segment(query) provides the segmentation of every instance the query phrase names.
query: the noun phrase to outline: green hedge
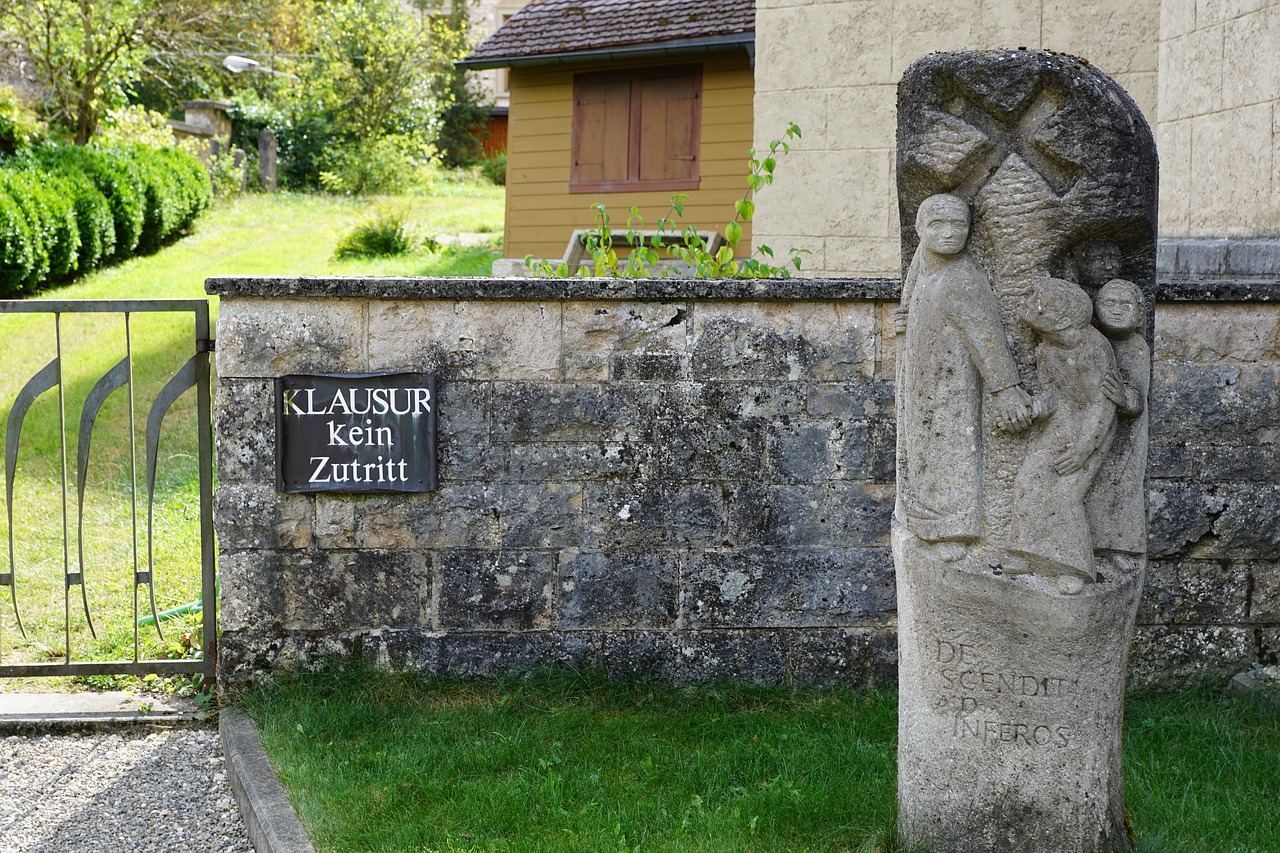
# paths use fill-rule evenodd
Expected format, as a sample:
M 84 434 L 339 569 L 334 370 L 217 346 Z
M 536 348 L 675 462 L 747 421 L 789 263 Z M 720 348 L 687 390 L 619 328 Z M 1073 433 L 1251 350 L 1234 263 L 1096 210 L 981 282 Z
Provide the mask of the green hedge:
M 153 251 L 186 228 L 208 207 L 212 196 L 209 175 L 197 159 L 175 148 L 155 149 L 141 145 L 107 148 L 49 145 L 34 149 L 21 156 L 0 160 L 0 297 L 24 295 L 108 261 L 120 260 L 138 251 Z

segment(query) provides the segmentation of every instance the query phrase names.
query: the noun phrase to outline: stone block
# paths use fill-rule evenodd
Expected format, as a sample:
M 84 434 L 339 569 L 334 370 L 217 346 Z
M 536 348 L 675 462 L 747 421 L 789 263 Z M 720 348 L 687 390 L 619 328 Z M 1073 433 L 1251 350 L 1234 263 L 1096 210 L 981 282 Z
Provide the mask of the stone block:
M 1166 40 L 1191 33 L 1196 27 L 1196 14 L 1195 3 L 1162 3 L 1160 13 L 1160 40 Z
M 1220 26 L 1208 26 L 1196 30 L 1186 35 L 1162 41 L 1159 45 L 1159 98 L 1161 122 L 1205 115 L 1220 111 L 1222 107 L 1222 77 L 1224 65 L 1224 29 Z
M 822 552 L 784 551 L 757 549 L 728 552 L 706 551 L 689 557 L 682 568 L 681 623 L 689 628 L 769 627 L 818 627 L 855 625 L 870 620 L 879 620 L 897 607 L 892 562 L 887 548 L 857 548 Z
M 431 580 L 426 554 L 412 552 L 360 550 L 356 551 L 303 551 L 281 557 L 281 582 L 285 590 L 283 628 L 292 631 L 350 631 L 369 628 L 396 628 L 425 627 L 430 624 Z
M 251 481 L 261 483 L 274 482 L 276 475 L 275 446 L 275 420 L 273 383 L 265 380 L 240 380 L 228 378 L 219 380 L 214 408 L 216 465 L 220 483 Z
M 1256 57 L 1268 55 L 1280 41 L 1280 7 L 1273 3 L 1224 22 L 1223 56 L 1228 60 L 1222 76 L 1224 109 L 1270 102 L 1280 99 L 1280 70 L 1275 63 L 1256 61 Z
M 615 442 L 540 442 L 507 445 L 506 480 L 521 483 L 633 479 L 645 479 L 655 464 L 655 450 L 652 445 Z
M 490 426 L 491 439 L 495 442 L 595 442 L 640 443 L 652 440 L 652 426 L 658 395 L 653 386 L 643 383 L 630 383 L 605 386 L 597 384 L 548 384 L 517 382 L 495 384 L 492 404 L 493 420 Z
M 408 370 L 439 371 L 448 376 L 482 379 L 552 380 L 561 376 L 561 307 L 558 303 L 512 300 L 427 301 L 378 299 L 368 302 L 369 328 L 369 363 L 372 370 Z
M 469 630 L 515 630 L 524 631 L 549 628 L 555 580 L 554 554 L 549 551 L 447 550 L 437 553 L 438 622 L 441 627 Z
M 1152 479 L 1164 479 L 1191 478 L 1193 469 L 1193 450 L 1185 445 L 1167 446 L 1154 445 L 1149 448 L 1148 459 L 1148 476 Z
M 831 422 L 795 422 L 787 424 L 770 424 L 766 435 L 767 464 L 761 472 L 763 480 L 789 482 L 814 482 L 830 480 L 839 476 L 864 480 L 867 468 L 865 424 Z
M 506 466 L 505 448 L 493 444 L 489 439 L 488 420 L 491 410 L 491 383 L 453 380 L 444 380 L 438 384 L 439 414 L 437 447 L 440 479 L 444 482 L 491 482 L 503 478 Z
M 808 384 L 799 382 L 688 382 L 674 383 L 660 390 L 658 416 L 668 421 L 680 421 L 698 417 L 721 422 L 733 422 L 756 419 L 787 423 L 791 419 L 804 417 Z
M 896 422 L 888 419 L 875 420 L 870 426 L 868 439 L 869 473 L 871 481 L 878 483 L 894 483 L 896 476 Z
M 895 215 L 886 215 L 883 221 L 883 235 L 869 234 L 857 236 L 831 235 L 824 238 L 824 247 L 822 274 L 858 278 L 897 278 L 900 274 L 897 221 Z M 805 256 L 803 268 L 808 273 L 810 266 L 809 257 Z M 797 243 L 803 246 L 807 247 L 807 243 Z M 813 268 L 818 269 L 815 261 Z
M 1227 561 L 1183 560 L 1155 560 L 1149 564 L 1143 593 L 1139 606 L 1137 622 L 1142 625 L 1202 625 L 1237 624 L 1245 620 L 1249 596 L 1250 578 L 1248 564 Z
M 1226 507 L 1226 501 L 1207 485 L 1180 481 L 1152 481 L 1148 488 L 1149 520 L 1149 553 L 1152 558 L 1191 555 L 1203 538 L 1211 535 L 1215 523 Z
M 893 682 L 897 674 L 897 637 L 895 631 L 887 627 L 871 628 L 829 628 L 788 632 L 787 662 L 788 676 L 791 684 L 825 687 L 842 687 L 863 690 L 872 690 Z
M 866 85 L 835 88 L 826 94 L 827 125 L 830 133 L 829 147 L 843 149 L 890 149 L 894 143 L 894 129 L 896 125 L 896 85 Z M 802 128 L 808 137 L 808 128 L 802 124 Z M 896 249 L 891 253 L 896 260 Z
M 616 381 L 626 381 L 669 382 L 687 378 L 689 371 L 689 358 L 682 353 L 666 353 L 640 352 L 614 354 L 610 359 L 610 375 Z
M 1218 364 L 1177 364 L 1160 362 L 1155 365 L 1150 404 L 1153 445 L 1253 445 L 1274 443 L 1280 436 L 1280 365 Z
M 704 414 L 692 414 L 687 417 L 664 416 L 655 425 L 655 442 L 659 476 L 668 481 L 734 480 L 751 479 L 759 475 L 764 460 L 769 427 L 765 418 L 753 417 L 726 421 Z
M 373 495 L 355 500 L 356 542 L 359 547 L 398 548 L 420 547 L 439 548 L 496 548 L 500 540 L 498 517 L 490 487 L 482 484 L 443 484 L 438 492 L 413 495 Z
M 1126 72 L 1155 72 L 1158 64 L 1157 48 L 1160 42 L 1160 0 L 1140 0 L 1122 8 L 1103 0 L 1044 0 L 1040 9 L 1044 21 L 1053 23 L 1045 27 L 1046 35 L 1039 47 L 1067 52 L 1084 57 L 1113 78 Z M 1154 107 L 1153 103 L 1139 106 Z
M 841 69 L 840 79 L 845 85 L 894 84 L 901 69 L 893 68 L 891 31 L 892 7 L 879 3 L 816 3 L 811 5 L 761 11 L 757 26 L 757 61 L 761 67 L 771 69 L 770 75 L 762 75 L 768 85 L 793 89 L 810 89 L 820 82 L 811 61 L 813 56 L 822 56 L 830 67 Z M 806 45 L 806 50 L 797 50 L 795 45 Z
M 785 681 L 785 640 L 782 632 L 763 630 L 745 630 L 741 631 L 703 631 L 681 632 L 675 636 L 676 645 L 669 669 L 662 679 L 678 684 L 690 684 L 724 680 L 774 685 Z
M 1221 114 L 1200 116 L 1192 120 L 1195 158 L 1191 175 L 1191 195 L 1195 201 L 1191 209 L 1190 230 L 1195 235 L 1219 234 L 1248 236 L 1275 233 L 1280 217 L 1276 212 L 1277 196 L 1269 181 L 1244 176 L 1267 176 L 1272 170 L 1271 144 L 1259 144 L 1257 140 L 1268 140 L 1273 128 L 1272 104 L 1268 102 L 1234 108 Z
M 232 378 L 269 378 L 289 374 L 364 372 L 368 370 L 363 307 L 358 300 L 318 299 L 239 298 L 226 300 L 221 306 L 218 319 L 218 333 L 221 344 L 217 351 L 217 371 L 220 381 Z
M 1193 363 L 1214 362 L 1232 362 L 1247 363 L 1280 361 L 1280 304 L 1255 303 L 1162 304 L 1156 315 L 1156 358 L 1163 360 Z
M 591 666 L 597 655 L 598 639 L 589 632 L 539 632 L 493 634 L 477 633 L 449 633 L 442 640 L 441 671 L 453 677 L 474 678 L 527 675 L 539 670 L 569 667 L 579 669 Z
M 846 418 L 853 420 L 893 418 L 894 412 L 894 386 L 892 382 L 875 379 L 862 379 L 844 383 L 810 383 L 806 389 L 805 412 L 815 418 Z
M 1280 564 L 1273 560 L 1265 560 L 1246 564 L 1249 575 L 1249 596 L 1247 618 L 1252 622 L 1271 625 L 1280 624 Z
M 583 549 L 609 551 L 623 549 L 644 549 L 663 546 L 719 547 L 722 541 L 724 524 L 723 501 L 719 485 L 691 483 L 634 482 L 630 483 L 597 483 L 587 484 Z
M 693 347 L 693 374 L 696 379 L 721 380 L 787 380 L 812 379 L 844 382 L 858 375 L 870 375 L 874 365 L 875 303 L 800 302 L 788 304 L 755 303 L 724 306 L 710 303 L 696 310 Z
M 885 238 L 893 169 L 892 147 L 876 149 L 807 151 L 794 149 L 779 166 L 779 180 L 766 190 L 767 208 L 762 200 L 759 217 L 755 221 L 757 242 L 767 242 L 782 259 L 791 247 L 816 250 L 815 243 L 833 232 L 831 211 L 840 211 L 840 234 L 845 237 Z M 822 182 L 787 181 L 786 174 L 805 175 L 822 175 Z M 802 268 L 819 269 L 816 258 L 806 256 Z M 776 235 L 795 236 L 795 242 L 779 240 Z M 890 142 L 893 138 L 891 128 L 885 138 Z
M 1272 629 L 1268 630 L 1260 630 L 1255 633 L 1255 638 L 1257 650 L 1257 661 L 1265 665 L 1275 665 L 1280 664 L 1280 630 Z
M 1194 554 L 1217 558 L 1275 559 L 1280 550 L 1280 483 L 1233 483 L 1217 487 L 1217 492 L 1226 499 L 1224 510 L 1215 520 L 1213 526 L 1214 539 L 1206 539 Z
M 282 580 L 282 555 L 280 551 L 262 549 L 243 551 L 221 551 L 218 560 L 219 580 L 219 627 L 224 634 L 248 630 L 263 632 L 279 631 L 283 625 L 285 595 Z
M 674 551 L 651 551 L 639 554 L 623 551 L 607 553 L 572 549 L 559 554 L 558 609 L 560 626 L 572 629 L 649 629 L 674 627 L 677 611 L 679 565 Z
M 1280 450 L 1273 444 L 1240 447 L 1226 446 L 1203 446 L 1194 448 L 1193 455 L 1196 478 L 1204 482 L 1216 483 L 1239 482 L 1280 482 Z
M 564 379 L 571 381 L 594 380 L 610 378 L 659 378 L 642 376 L 625 376 L 618 373 L 670 370 L 676 364 L 676 370 L 686 349 L 688 307 L 684 303 L 612 302 L 567 302 L 564 306 L 563 348 Z
M 560 548 L 576 546 L 582 539 L 584 494 L 580 484 L 496 484 L 489 487 L 501 547 L 508 549 L 533 548 Z
M 1255 649 L 1251 632 L 1244 628 L 1221 626 L 1140 626 L 1135 629 L 1129 668 L 1129 686 L 1130 690 L 1146 688 L 1173 690 L 1192 688 L 1205 684 L 1221 689 L 1235 673 L 1248 668 L 1254 657 Z
M 311 501 L 304 495 L 278 493 L 272 481 L 265 483 L 243 482 L 220 483 L 214 495 L 215 525 L 220 546 L 227 550 L 258 548 L 307 548 L 313 543 L 313 509 Z
M 345 496 L 319 494 L 314 497 L 314 511 L 315 515 L 314 530 L 315 544 L 319 547 L 329 549 L 356 548 L 356 523 L 355 502 Z
M 1191 236 L 1191 210 L 1193 203 L 1191 195 L 1191 177 L 1194 161 L 1192 122 L 1190 117 L 1175 121 L 1162 119 L 1155 127 L 1161 161 L 1164 166 L 1162 170 L 1159 205 L 1159 220 L 1162 234 L 1170 236 Z M 1156 313 L 1157 330 L 1164 307 Z
M 891 486 L 836 482 L 826 485 L 761 485 L 753 483 L 735 485 L 727 490 L 727 543 L 740 547 L 766 546 L 805 549 L 821 549 L 886 545 L 893 506 L 893 490 Z
M 611 678 L 621 680 L 656 681 L 668 680 L 673 669 L 679 644 L 676 633 L 667 631 L 606 631 L 600 634 L 600 651 L 598 664 L 602 672 Z

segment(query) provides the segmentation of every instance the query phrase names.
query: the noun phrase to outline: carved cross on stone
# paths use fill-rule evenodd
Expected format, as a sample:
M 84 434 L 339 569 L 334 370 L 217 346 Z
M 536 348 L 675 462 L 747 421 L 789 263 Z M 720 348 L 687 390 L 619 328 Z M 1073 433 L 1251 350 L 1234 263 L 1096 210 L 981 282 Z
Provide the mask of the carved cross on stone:
M 915 149 L 907 155 L 909 162 L 931 171 L 961 197 L 972 199 L 987 181 L 1010 156 L 1019 156 L 1032 167 L 1059 198 L 1070 192 L 1084 170 L 1055 144 L 1058 113 L 1066 99 L 1051 86 L 1038 86 L 1011 107 L 999 110 L 956 79 L 957 96 L 946 104 L 947 113 L 931 111 L 932 127 L 917 140 Z

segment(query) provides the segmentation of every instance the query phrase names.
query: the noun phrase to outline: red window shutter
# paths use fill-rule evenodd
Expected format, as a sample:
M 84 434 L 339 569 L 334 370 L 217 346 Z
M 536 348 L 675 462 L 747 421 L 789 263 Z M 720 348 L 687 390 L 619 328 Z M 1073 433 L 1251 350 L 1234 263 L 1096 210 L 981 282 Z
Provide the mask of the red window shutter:
M 572 158 L 571 183 L 598 183 L 628 180 L 628 146 L 631 105 L 631 84 L 629 80 L 595 81 L 578 79 L 575 83 L 575 104 L 572 134 Z
M 696 150 L 700 112 L 699 81 L 690 75 L 646 79 L 638 81 L 639 97 L 638 181 L 689 180 L 697 177 Z

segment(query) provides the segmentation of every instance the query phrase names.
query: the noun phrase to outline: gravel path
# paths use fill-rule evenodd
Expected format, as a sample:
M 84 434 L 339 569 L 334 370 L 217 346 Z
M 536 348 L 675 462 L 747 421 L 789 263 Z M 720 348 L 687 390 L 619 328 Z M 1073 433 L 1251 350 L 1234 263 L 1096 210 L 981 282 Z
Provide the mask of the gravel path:
M 9 737 L 0 738 L 0 853 L 170 853 L 250 853 L 252 849 L 229 785 L 219 740 L 215 730 L 167 728 Z

